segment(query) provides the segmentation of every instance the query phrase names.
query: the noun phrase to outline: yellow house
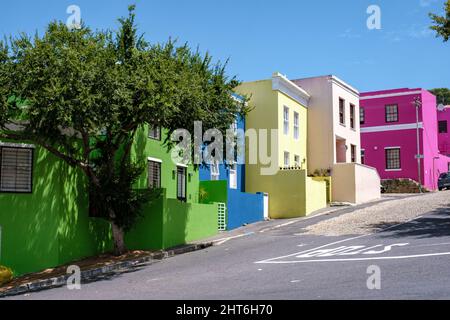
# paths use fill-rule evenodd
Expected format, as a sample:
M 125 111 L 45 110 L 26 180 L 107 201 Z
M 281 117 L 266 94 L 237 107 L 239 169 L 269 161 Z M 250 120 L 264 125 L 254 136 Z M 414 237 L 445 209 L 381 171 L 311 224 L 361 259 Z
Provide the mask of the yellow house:
M 271 79 L 244 83 L 236 88 L 236 93 L 250 97 L 249 105 L 251 109 L 246 119 L 246 135 L 249 141 L 246 145 L 246 192 L 265 192 L 269 194 L 269 214 L 271 218 L 289 218 L 305 216 L 314 211 L 327 206 L 326 182 L 307 176 L 308 163 L 307 158 L 307 129 L 308 108 L 310 97 L 308 93 L 279 73 L 274 73 Z M 264 142 L 267 137 L 267 148 Z

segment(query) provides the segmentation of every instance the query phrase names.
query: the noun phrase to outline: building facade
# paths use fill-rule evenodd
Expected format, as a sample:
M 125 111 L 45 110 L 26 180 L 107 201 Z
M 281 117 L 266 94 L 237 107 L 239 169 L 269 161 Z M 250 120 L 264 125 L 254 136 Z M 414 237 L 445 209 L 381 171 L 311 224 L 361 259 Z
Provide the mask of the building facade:
M 360 113 L 359 104 L 359 92 L 354 88 L 337 77 L 332 75 L 292 80 L 295 84 L 307 91 L 311 96 L 308 109 L 308 173 L 312 174 L 329 171 L 332 181 L 332 201 L 338 202 L 363 203 L 380 197 L 380 179 L 375 169 L 361 164 L 361 145 L 359 117 Z
M 200 167 L 200 194 L 204 198 L 200 200 L 205 203 L 222 203 L 226 205 L 224 225 L 220 226 L 223 230 L 231 230 L 242 226 L 248 224 L 261 221 L 268 217 L 268 208 L 265 208 L 264 193 L 246 193 L 245 182 L 245 163 L 235 163 L 226 165 L 218 163 L 213 165 L 205 165 Z M 238 117 L 233 128 L 245 132 L 245 118 Z
M 442 108 L 438 108 L 437 115 L 438 113 L 438 147 L 441 154 L 448 156 L 450 156 L 450 134 L 449 130 L 450 120 L 450 106 L 445 106 Z M 448 170 L 450 173 L 450 166 Z
M 408 178 L 422 183 L 423 186 L 430 190 L 436 190 L 439 175 L 443 172 L 447 172 L 450 161 L 448 157 L 439 152 L 438 141 L 438 119 L 436 105 L 436 97 L 426 90 L 420 88 L 414 89 L 403 88 L 362 93 L 360 98 L 361 110 L 360 122 L 361 126 L 362 147 L 363 163 L 377 168 L 382 179 L 389 179 Z M 416 118 L 416 100 L 421 103 Z M 419 132 L 417 137 L 417 126 Z
M 307 142 L 307 117 L 310 95 L 305 91 L 279 73 L 275 73 L 271 79 L 244 83 L 235 89 L 237 93 L 245 96 L 250 97 L 249 105 L 252 109 L 246 117 L 246 128 L 252 130 L 253 134 L 249 134 L 249 141 L 246 147 L 246 170 L 245 183 L 247 192 L 264 192 L 269 194 L 269 214 L 271 218 L 287 218 L 303 216 L 327 206 L 326 185 L 325 181 L 308 177 L 307 171 L 308 167 Z M 268 171 L 268 166 L 276 169 Z M 270 156 L 269 160 L 264 158 L 264 156 Z M 269 141 L 266 145 L 265 138 Z
M 49 268 L 112 250 L 111 228 L 108 221 L 90 216 L 86 177 L 78 170 L 70 167 L 64 162 L 37 145 L 0 140 L 0 264 L 11 268 L 16 276 Z M 137 133 L 131 156 L 147 163 L 147 169 L 136 184 L 136 189 L 153 187 L 162 189 L 163 196 L 144 206 L 142 216 L 131 231 L 124 236 L 128 249 L 156 250 L 175 246 L 214 235 L 218 232 L 218 209 L 216 204 L 200 204 L 199 199 L 199 173 L 194 167 L 173 163 L 169 153 L 163 143 L 164 132 L 142 128 Z

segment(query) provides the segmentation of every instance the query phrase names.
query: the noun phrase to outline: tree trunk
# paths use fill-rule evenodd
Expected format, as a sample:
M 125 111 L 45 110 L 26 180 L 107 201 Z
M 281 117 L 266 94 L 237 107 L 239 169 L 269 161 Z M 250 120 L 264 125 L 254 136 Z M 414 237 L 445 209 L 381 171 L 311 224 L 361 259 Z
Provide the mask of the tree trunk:
M 111 221 L 114 246 L 114 255 L 118 256 L 123 255 L 127 251 L 124 240 L 124 233 L 123 229 L 118 226 L 113 222 L 112 223 Z

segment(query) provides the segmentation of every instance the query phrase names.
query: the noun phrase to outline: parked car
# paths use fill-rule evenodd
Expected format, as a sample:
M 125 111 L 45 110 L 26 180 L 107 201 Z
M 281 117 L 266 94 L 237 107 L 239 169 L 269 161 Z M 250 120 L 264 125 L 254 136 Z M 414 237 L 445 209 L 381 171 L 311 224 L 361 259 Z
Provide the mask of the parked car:
M 444 190 L 442 189 L 450 188 L 450 172 L 448 173 L 443 173 L 439 176 L 438 183 L 438 187 L 439 191 Z

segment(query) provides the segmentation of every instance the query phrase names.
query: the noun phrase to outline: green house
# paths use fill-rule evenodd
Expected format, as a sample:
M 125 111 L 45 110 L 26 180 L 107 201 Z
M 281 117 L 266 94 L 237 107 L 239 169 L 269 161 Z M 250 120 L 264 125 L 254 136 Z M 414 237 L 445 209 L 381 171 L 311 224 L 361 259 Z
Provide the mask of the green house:
M 49 268 L 112 250 L 111 232 L 109 223 L 104 220 L 89 216 L 87 182 L 83 174 L 40 147 L 24 142 L 0 141 L 0 264 L 12 268 L 16 276 Z M 193 167 L 174 163 L 162 141 L 163 135 L 160 130 L 142 128 L 136 136 L 132 156 L 147 162 L 149 166 L 138 182 L 136 188 L 163 187 L 163 196 L 144 207 L 142 217 L 125 238 L 128 249 L 155 250 L 176 246 L 216 234 L 218 221 L 218 210 L 216 204 L 200 204 L 198 200 L 199 196 L 199 174 Z

